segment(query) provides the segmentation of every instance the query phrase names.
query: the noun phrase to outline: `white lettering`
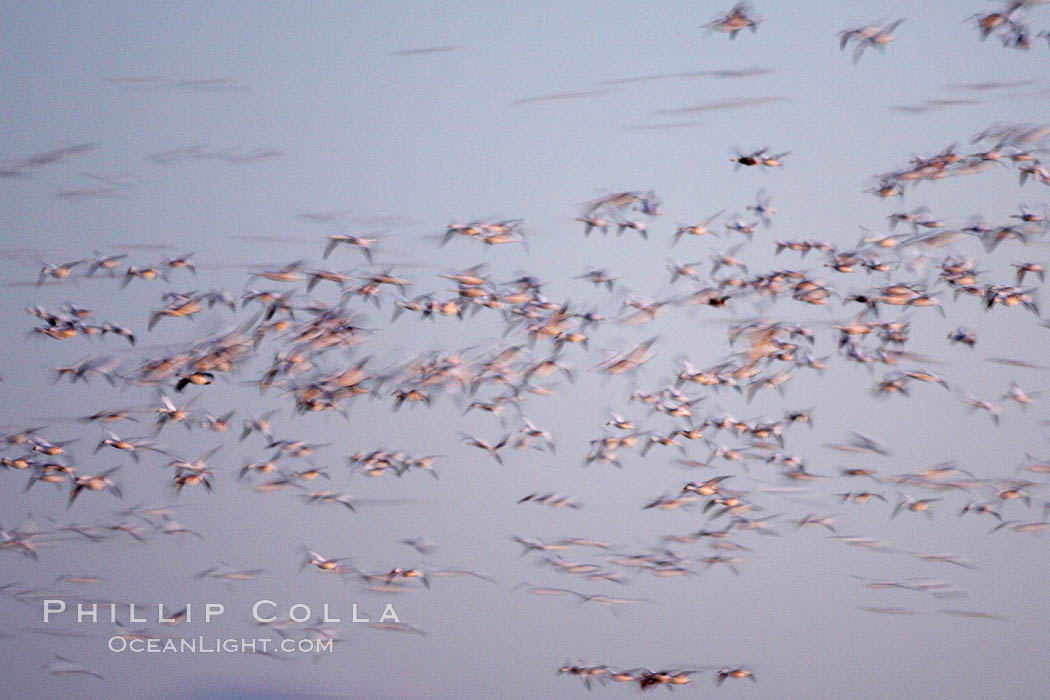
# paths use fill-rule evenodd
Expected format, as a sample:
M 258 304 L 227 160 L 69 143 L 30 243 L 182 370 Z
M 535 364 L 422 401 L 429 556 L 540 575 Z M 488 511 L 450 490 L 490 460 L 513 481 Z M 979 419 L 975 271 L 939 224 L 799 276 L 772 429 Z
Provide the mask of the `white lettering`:
M 384 622 L 388 620 L 392 620 L 395 622 L 401 622 L 397 615 L 392 605 L 388 603 L 385 607 L 383 614 L 380 619 L 380 622 Z
M 50 599 L 44 601 L 44 621 L 45 623 L 49 622 L 49 618 L 52 613 L 59 614 L 65 611 L 66 607 L 65 601 L 60 599 Z M 55 603 L 59 607 L 52 607 Z
M 262 605 L 269 605 L 275 607 L 277 605 L 273 601 L 264 599 L 256 602 L 252 608 L 252 615 L 255 621 L 259 623 L 266 623 L 276 620 L 276 615 L 272 615 L 266 618 L 260 617 L 259 611 Z
M 337 623 L 341 622 L 341 618 L 334 618 L 330 617 L 329 612 L 329 604 L 324 602 L 323 607 L 323 622 L 328 623 Z
M 289 609 L 289 617 L 296 622 L 304 622 L 310 619 L 312 612 L 308 606 L 301 603 L 293 604 Z M 304 611 L 303 617 L 297 617 L 295 611 L 300 609 Z
M 97 604 L 94 603 L 90 604 L 90 609 L 86 611 L 86 606 L 78 602 L 77 607 L 77 622 L 79 623 L 83 622 L 85 617 L 90 617 L 92 623 L 97 622 Z

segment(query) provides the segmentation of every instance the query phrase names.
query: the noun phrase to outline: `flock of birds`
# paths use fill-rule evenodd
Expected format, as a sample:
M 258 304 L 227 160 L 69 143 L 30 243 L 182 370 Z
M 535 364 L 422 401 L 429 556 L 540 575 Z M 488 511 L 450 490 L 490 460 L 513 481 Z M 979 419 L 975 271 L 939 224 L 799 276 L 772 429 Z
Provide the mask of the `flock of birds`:
M 60 501 L 71 515 L 85 498 L 113 502 L 131 496 L 121 474 L 149 463 L 170 490 L 170 502 L 117 509 L 109 522 L 26 522 L 0 530 L 0 553 L 38 560 L 48 548 L 203 535 L 173 517 L 187 491 L 204 498 L 223 481 L 260 495 L 293 494 L 306 506 L 334 506 L 360 518 L 356 478 L 440 476 L 446 456 L 381 446 L 347 455 L 340 445 L 314 442 L 303 415 L 327 412 L 354 421 L 354 412 L 379 403 L 393 411 L 456 406 L 476 428 L 458 435 L 464 453 L 507 468 L 531 453 L 565 462 L 565 438 L 533 417 L 547 397 L 573 397 L 580 375 L 597 374 L 623 388 L 622 401 L 582 444 L 582 467 L 626 469 L 629 455 L 688 472 L 669 489 L 638 502 L 641 511 L 697 511 L 703 524 L 635 549 L 596 539 L 509 537 L 536 566 L 571 584 L 557 586 L 518 582 L 512 590 L 617 610 L 655 600 L 609 593 L 635 577 L 691 577 L 716 568 L 739 576 L 759 539 L 812 528 L 847 546 L 906 554 L 931 566 L 973 568 L 978 564 L 952 552 L 903 552 L 886 541 L 844 530 L 838 508 L 884 508 L 888 519 L 919 516 L 920 524 L 944 512 L 986 520 L 990 533 L 1038 534 L 1050 527 L 1050 502 L 1044 494 L 1050 461 L 1034 457 L 1006 472 L 979 476 L 952 461 L 900 474 L 857 463 L 828 474 L 788 448 L 797 430 L 813 428 L 820 407 L 792 405 L 789 389 L 797 376 L 862 368 L 872 374 L 871 395 L 881 400 L 941 389 L 998 426 L 1011 404 L 1025 411 L 1043 391 L 1014 381 L 995 397 L 977 397 L 960 388 L 966 376 L 942 377 L 935 357 L 909 350 L 912 327 L 971 303 L 1048 327 L 1038 304 L 1046 266 L 1032 253 L 1050 230 L 1050 208 L 1023 204 L 1005 221 L 940 218 L 926 206 L 900 207 L 886 218 L 885 231 L 865 230 L 853 246 L 820 239 L 764 239 L 778 218 L 772 195 L 763 188 L 738 214 L 699 212 L 694 224 L 660 225 L 662 199 L 652 190 L 615 192 L 586 203 L 575 220 L 584 236 L 630 234 L 677 252 L 711 238 L 726 239 L 702 259 L 667 261 L 669 294 L 649 298 L 628 290 L 614 271 L 587 267 L 572 283 L 591 285 L 600 296 L 585 303 L 549 297 L 538 274 L 494 275 L 484 263 L 441 273 L 439 287 L 423 289 L 412 265 L 377 263 L 395 236 L 340 231 L 316 243 L 317 258 L 251 268 L 241 289 L 206 288 L 192 252 L 143 261 L 121 251 L 100 251 L 72 261 L 42 261 L 29 282 L 45 298 L 27 308 L 34 342 L 60 342 L 70 347 L 69 363 L 53 369 L 56 387 L 87 392 L 99 380 L 140 398 L 64 421 L 8 426 L 0 432 L 1 464 L 8 484 Z M 871 195 L 898 199 L 921 182 L 1014 169 L 1020 184 L 1050 185 L 1046 154 L 1050 125 L 996 124 L 972 137 L 968 154 L 955 144 L 872 177 Z M 477 571 L 415 563 L 359 568 L 350 556 L 322 554 L 304 545 L 298 569 L 342 577 L 384 594 L 417 591 L 441 577 L 469 577 L 494 585 L 497 580 Z M 369 351 L 375 337 L 407 317 L 474 324 L 491 319 L 504 329 L 501 340 L 396 359 Z M 595 356 L 591 348 L 665 315 L 718 317 L 727 329 L 724 356 L 698 367 L 666 337 L 653 335 Z M 738 664 L 651 669 L 574 662 L 557 669 L 587 686 L 616 682 L 673 688 L 711 671 L 715 682 L 757 679 L 752 667 Z M 524 219 L 476 219 L 447 225 L 438 247 L 527 245 L 530 234 Z M 1042 2 L 1018 0 L 974 17 L 983 39 L 995 33 L 1009 46 L 1029 48 L 1026 12 Z M 88 279 L 105 280 L 122 300 L 126 317 L 110 320 L 66 298 Z M 946 601 L 964 594 L 955 584 L 938 578 L 858 579 L 866 588 L 917 591 Z M 842 30 L 838 37 L 858 61 L 867 48 L 884 49 L 903 20 Z M 857 430 L 824 447 L 849 458 L 890 461 L 892 446 Z M 718 407 L 722 393 L 778 400 L 778 414 L 739 418 Z M 93 599 L 50 587 L 6 583 L 0 593 L 23 602 Z M 581 499 L 551 490 L 508 498 L 508 506 L 584 509 Z M 729 35 L 756 30 L 762 20 L 742 3 L 706 27 Z M 789 154 L 764 147 L 732 155 L 732 168 L 779 169 Z M 332 626 L 279 620 L 269 625 L 280 634 L 340 640 Z M 5 164 L 0 174 L 12 175 L 83 152 L 78 146 Z M 245 413 L 229 395 L 248 384 L 276 407 L 262 414 Z M 215 565 L 196 575 L 232 584 L 252 580 L 263 571 Z M 959 325 L 941 342 L 968 348 L 995 342 Z M 785 263 L 776 269 L 760 269 L 745 255 L 750 246 L 765 246 Z M 51 674 L 103 676 L 64 657 L 55 657 Z M 177 325 L 188 338 L 181 343 L 145 344 L 148 334 Z M 1008 250 L 1015 275 L 1004 280 L 983 268 Z M 200 315 L 224 319 L 222 331 L 198 334 L 192 321 Z M 801 496 L 824 497 L 827 510 L 789 512 Z M 406 536 L 402 544 L 426 558 L 437 546 L 421 536 Z M 252 449 L 237 469 L 215 465 L 221 450 L 228 464 L 241 444 Z M 992 362 L 1021 369 L 1047 369 L 1022 359 L 993 356 Z M 941 614 L 996 619 L 988 611 L 944 607 Z M 827 309 L 836 320 L 798 321 L 812 306 Z M 647 386 L 639 369 L 663 364 L 663 379 Z M 61 583 L 87 587 L 100 579 L 70 573 Z M 411 624 L 383 622 L 374 628 L 425 634 Z M 119 625 L 119 634 L 131 638 L 163 634 Z M 903 607 L 869 607 L 874 614 L 916 614 Z M 960 251 L 975 240 L 987 255 L 979 260 Z M 313 461 L 320 455 L 347 468 L 343 473 Z M 289 433 L 278 435 L 272 422 L 279 414 Z M 130 308 L 146 298 L 156 300 L 149 309 Z M 83 355 L 85 340 L 101 348 Z M 602 592 L 577 590 L 592 583 Z
M 967 18 L 966 22 L 972 22 L 977 26 L 982 41 L 993 35 L 997 35 L 1005 47 L 1026 50 L 1032 48 L 1033 34 L 1026 13 L 1030 8 L 1045 4 L 1048 0 L 1004 0 L 1002 8 L 981 11 Z M 854 45 L 853 61 L 858 63 L 866 48 L 873 48 L 882 51 L 886 45 L 895 40 L 894 32 L 904 20 L 903 18 L 884 24 L 877 23 L 845 29 L 839 32 L 840 48 L 845 49 L 850 43 Z M 727 33 L 732 40 L 744 29 L 755 34 L 763 18 L 753 12 L 747 2 L 740 2 L 726 13 L 703 27 L 709 31 Z M 1043 29 L 1034 33 L 1035 39 L 1045 39 L 1050 46 L 1050 29 Z

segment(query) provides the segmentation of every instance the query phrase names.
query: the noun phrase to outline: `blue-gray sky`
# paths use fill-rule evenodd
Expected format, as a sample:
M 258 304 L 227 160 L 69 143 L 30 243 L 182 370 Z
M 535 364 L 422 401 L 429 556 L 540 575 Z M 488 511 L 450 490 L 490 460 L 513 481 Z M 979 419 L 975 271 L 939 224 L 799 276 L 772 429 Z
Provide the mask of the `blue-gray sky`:
M 176 271 L 171 285 L 86 278 L 65 286 L 3 286 L 0 426 L 43 425 L 48 439 L 80 438 L 68 448 L 85 474 L 119 465 L 124 504 L 103 493 L 65 508 L 66 495 L 43 483 L 23 495 L 24 473 L 1 473 L 0 524 L 10 531 L 31 511 L 44 530 L 73 522 L 114 522 L 117 507 L 171 500 L 164 458 L 91 453 L 102 432 L 63 419 L 156 401 L 153 390 L 52 382 L 52 369 L 90 354 L 124 352 L 120 338 L 53 340 L 28 335 L 35 322 L 23 308 L 72 301 L 137 331 L 143 356 L 234 323 L 228 311 L 164 320 L 147 335 L 148 316 L 166 289 L 244 288 L 250 264 L 319 263 L 327 234 L 379 233 L 376 260 L 415 282 L 409 295 L 455 288 L 437 275 L 483 262 L 496 281 L 533 273 L 548 297 L 616 313 L 619 298 L 572 278 L 593 265 L 622 276 L 618 286 L 655 299 L 671 295 L 665 261 L 703 261 L 741 236 L 670 241 L 675 228 L 722 210 L 742 213 L 764 187 L 780 213 L 741 252 L 752 272 L 790 266 L 825 280 L 843 294 L 864 290 L 881 278 L 828 271 L 819 256 L 773 255 L 775 239 L 822 239 L 850 249 L 867 229 L 887 233 L 887 214 L 924 205 L 956 228 L 977 212 L 993 223 L 1050 197 L 1038 182 L 1019 189 L 1015 168 L 918 184 L 900 202 L 864 194 L 874 176 L 967 140 L 994 122 L 1045 122 L 1050 52 L 1043 39 L 1026 53 L 981 40 L 966 16 L 983 8 L 951 2 L 764 2 L 754 7 L 765 21 L 734 39 L 703 31 L 730 3 L 314 3 L 308 4 L 4 3 L 0 9 L 1 162 L 82 143 L 95 149 L 0 181 L 3 283 L 34 282 L 41 262 L 65 262 L 132 245 L 168 245 L 169 251 L 132 248 L 128 262 L 142 265 L 194 250 L 200 278 Z M 1048 388 L 1045 372 L 987 363 L 987 356 L 1009 356 L 1045 364 L 1045 328 L 1020 308 L 983 313 L 976 300 L 942 293 L 948 316 L 914 308 L 909 350 L 933 357 L 953 390 L 918 383 L 911 398 L 872 399 L 874 375 L 836 355 L 831 324 L 849 317 L 840 305 L 677 309 L 640 328 L 609 323 L 593 333 L 590 351 L 566 349 L 577 382 L 526 402 L 523 413 L 556 434 L 558 453 L 508 452 L 503 466 L 457 440 L 459 429 L 497 441 L 504 428 L 451 395 L 392 414 L 388 398 L 348 402 L 349 421 L 333 413 L 292 417 L 290 399 L 245 385 L 267 363 L 203 390 L 193 409 L 238 415 L 278 408 L 277 437 L 332 444 L 315 457 L 354 498 L 407 499 L 407 503 L 342 509 L 307 507 L 288 493 L 260 495 L 234 479 L 243 462 L 268 455 L 260 441 L 168 427 L 157 439 L 188 458 L 220 444 L 215 494 L 183 493 L 177 520 L 206 537 L 66 543 L 41 550 L 39 563 L 4 550 L 2 584 L 68 590 L 54 579 L 68 573 L 102 576 L 105 582 L 75 592 L 116 601 L 228 603 L 224 623 L 195 628 L 199 634 L 251 635 L 250 603 L 261 598 L 378 612 L 389 597 L 299 567 L 303 544 L 371 571 L 413 565 L 471 568 L 498 581 L 448 577 L 413 595 L 389 596 L 402 620 L 426 631 L 426 637 L 345 625 L 335 653 L 317 659 L 115 654 L 106 652 L 107 624 L 83 638 L 38 635 L 40 605 L 0 597 L 0 672 L 10 697 L 135 696 L 577 697 L 580 680 L 554 672 L 565 663 L 661 668 L 747 665 L 760 682 L 728 682 L 718 692 L 749 697 L 1036 697 L 1047 684 L 1046 538 L 1009 531 L 988 535 L 994 520 L 956 514 L 971 494 L 945 494 L 933 518 L 889 516 L 898 493 L 889 483 L 876 486 L 891 502 L 855 506 L 833 496 L 857 485 L 830 478 L 802 496 L 756 495 L 783 537 L 743 536 L 739 577 L 717 565 L 697 576 L 663 579 L 632 573 L 630 586 L 586 582 L 542 568 L 508 537 L 594 537 L 631 552 L 711 524 L 700 511 L 642 512 L 641 505 L 697 476 L 676 468 L 662 448 L 624 455 L 624 468 L 580 464 L 613 409 L 661 432 L 672 423 L 627 400 L 633 385 L 650 391 L 666 384 L 678 356 L 706 368 L 728 355 L 725 319 L 763 315 L 807 323 L 818 331 L 817 354 L 833 356 L 825 375 L 798 371 L 783 396 L 702 392 L 701 417 L 724 410 L 746 420 L 814 406 L 815 428 L 791 427 L 786 448 L 821 475 L 855 464 L 895 475 L 952 460 L 984 480 L 1011 476 L 1027 455 L 1045 457 L 1045 396 L 1026 411 L 1004 404 L 1000 427 L 966 407 L 966 393 L 996 402 L 1013 379 L 1032 392 Z M 392 325 L 389 294 L 380 309 L 361 306 L 374 337 L 356 352 L 382 366 L 431 349 L 494 348 L 505 328 L 496 314 L 424 322 L 408 313 Z M 614 191 L 651 189 L 663 199 L 663 215 L 649 220 L 650 238 L 582 235 L 580 203 Z M 345 455 L 380 448 L 438 455 L 439 479 L 348 476 Z M 789 524 L 808 513 L 836 514 L 839 533 L 872 536 L 907 552 L 955 552 L 980 566 L 974 570 L 845 546 L 820 529 Z M 522 217 L 530 246 L 437 245 L 448 223 Z M 990 281 L 1010 284 L 1016 260 L 1047 261 L 1042 239 L 1025 248 L 1008 242 L 989 255 L 972 239 L 952 250 L 978 258 Z M 868 50 L 856 66 L 838 46 L 838 30 L 906 16 L 884 53 Z M 654 358 L 637 376 L 603 379 L 590 371 L 604 350 L 622 350 L 655 335 Z M 648 599 L 619 612 L 513 589 L 521 582 Z M 911 590 L 870 590 L 856 577 L 949 579 L 968 597 L 942 600 Z M 874 435 L 892 445 L 893 457 L 852 456 L 827 449 L 851 429 Z M 791 152 L 781 169 L 732 169 L 732 147 Z M 750 488 L 785 486 L 772 465 L 716 465 Z M 265 573 L 232 589 L 193 574 L 219 563 Z M 514 504 L 531 491 L 555 491 L 580 498 L 580 511 Z M 101 673 L 106 680 L 54 676 L 42 669 L 58 653 Z M 193 147 L 215 154 L 274 153 L 253 162 L 151 156 Z M 1037 521 L 1046 490 L 1034 489 L 1034 508 L 1008 502 L 1004 518 Z M 944 336 L 959 324 L 978 330 L 976 349 L 949 345 Z M 342 247 L 327 262 L 334 269 L 360 268 L 360 255 Z M 973 101 L 918 113 L 890 109 L 939 99 Z M 424 558 L 397 541 L 420 534 L 439 545 Z M 705 670 L 682 693 L 713 691 L 713 671 Z M 937 612 L 945 608 L 986 611 L 1003 619 L 966 618 Z M 1030 11 L 1033 30 L 1050 28 L 1050 7 Z M 877 615 L 861 607 L 905 607 L 917 615 Z M 983 91 L 963 86 L 991 80 L 1018 84 Z M 297 215 L 343 212 L 323 225 Z M 119 433 L 147 433 L 149 417 Z M 629 689 L 612 684 L 593 691 L 621 695 Z M 601 553 L 572 551 L 565 556 L 601 560 Z M 688 545 L 683 554 L 710 555 L 704 545 Z

